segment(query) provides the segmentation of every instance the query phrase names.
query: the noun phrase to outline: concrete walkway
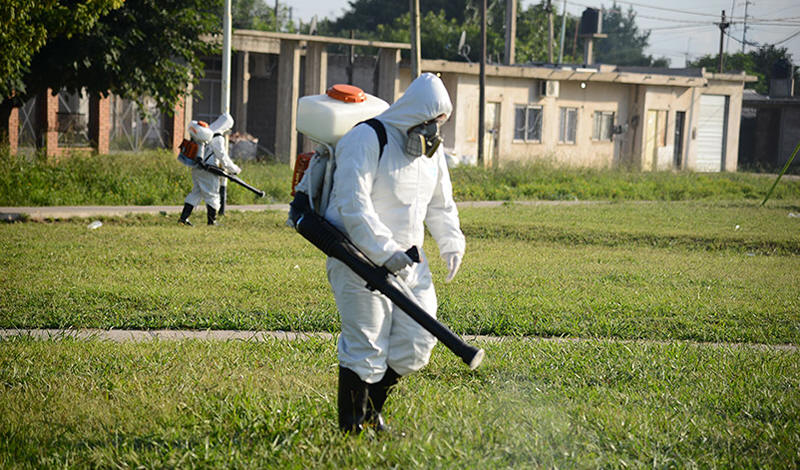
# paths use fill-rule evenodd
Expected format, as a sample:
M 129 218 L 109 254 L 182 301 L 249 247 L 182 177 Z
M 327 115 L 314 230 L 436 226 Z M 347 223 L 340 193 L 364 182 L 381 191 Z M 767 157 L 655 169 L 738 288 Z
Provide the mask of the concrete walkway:
M 66 219 L 74 217 L 82 218 L 103 216 L 108 217 L 124 216 L 131 214 L 179 214 L 183 206 L 69 206 L 21 207 L 0 207 L 0 221 L 35 220 L 43 220 Z M 265 205 L 227 205 L 227 211 L 237 211 L 246 212 L 271 210 L 282 211 L 288 211 L 289 204 L 269 204 Z M 202 207 L 197 209 L 204 210 Z
M 160 206 L 45 206 L 41 207 L 29 206 L 16 207 L 0 206 L 0 221 L 11 222 L 21 220 L 47 220 L 96 217 L 117 217 L 132 214 L 180 214 L 183 205 L 162 205 Z M 289 204 L 267 204 L 255 205 L 228 205 L 226 211 L 235 212 L 279 211 L 288 212 Z M 580 205 L 601 204 L 608 203 L 603 201 L 512 201 L 513 204 L 540 206 L 567 205 Z M 457 203 L 458 208 L 469 207 L 498 207 L 510 202 L 506 201 L 470 201 Z M 202 207 L 197 209 L 203 211 Z
M 19 336 L 33 338 L 39 340 L 61 340 L 65 339 L 110 341 L 119 343 L 158 340 L 189 340 L 228 341 L 232 340 L 262 342 L 270 340 L 286 340 L 291 341 L 306 340 L 314 338 L 332 341 L 338 336 L 325 332 L 302 332 L 239 330 L 139 330 L 95 329 L 91 328 L 81 329 L 26 329 L 0 329 L 0 342 Z M 517 337 L 510 337 L 479 335 L 463 335 L 463 340 L 472 343 L 501 343 L 505 341 L 523 340 L 562 343 L 577 342 L 596 342 L 634 344 L 686 344 L 701 347 L 726 348 L 747 348 L 759 350 L 798 352 L 798 345 L 790 344 L 723 343 L 676 340 L 633 340 L 609 338 L 538 337 L 533 336 Z

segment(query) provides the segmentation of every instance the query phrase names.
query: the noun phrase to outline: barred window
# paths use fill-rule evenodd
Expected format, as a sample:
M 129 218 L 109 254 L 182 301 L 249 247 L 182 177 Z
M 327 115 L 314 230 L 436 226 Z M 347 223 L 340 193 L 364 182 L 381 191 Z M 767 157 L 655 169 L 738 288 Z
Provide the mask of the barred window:
M 560 107 L 560 114 L 559 137 L 559 143 L 565 143 L 574 144 L 576 140 L 577 126 L 577 108 L 567 107 Z
M 592 139 L 599 141 L 611 141 L 613 133 L 614 112 L 606 111 L 595 111 L 594 116 L 594 122 Z
M 539 106 L 517 105 L 515 108 L 514 140 L 541 142 L 542 126 L 542 108 Z

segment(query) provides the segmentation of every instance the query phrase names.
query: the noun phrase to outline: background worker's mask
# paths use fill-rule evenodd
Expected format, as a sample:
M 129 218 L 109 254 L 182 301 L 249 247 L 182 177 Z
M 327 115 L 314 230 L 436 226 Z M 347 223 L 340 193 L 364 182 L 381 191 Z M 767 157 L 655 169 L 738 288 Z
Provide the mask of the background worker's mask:
M 425 154 L 428 158 L 432 157 L 442 141 L 439 131 L 439 125 L 438 120 L 434 119 L 418 125 L 408 130 L 405 146 L 405 153 L 412 157 L 416 157 Z

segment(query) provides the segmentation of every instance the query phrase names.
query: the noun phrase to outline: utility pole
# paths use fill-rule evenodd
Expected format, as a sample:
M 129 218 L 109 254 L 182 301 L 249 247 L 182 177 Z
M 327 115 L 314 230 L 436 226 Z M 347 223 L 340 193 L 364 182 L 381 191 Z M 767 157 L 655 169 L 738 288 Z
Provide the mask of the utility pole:
M 221 113 L 230 113 L 230 88 L 231 66 L 231 0 L 225 0 L 224 4 L 223 21 L 223 40 L 221 86 Z M 227 135 L 225 138 L 227 144 Z
M 722 10 L 721 17 L 721 22 L 718 24 L 720 31 L 719 61 L 718 72 L 721 73 L 723 72 L 724 62 L 724 49 L 723 51 L 725 31 L 730 25 L 730 23 L 726 22 L 725 11 L 726 10 Z
M 558 61 L 559 64 L 563 62 L 564 46 L 565 37 L 566 21 L 566 6 L 567 0 L 564 0 L 562 8 L 562 20 L 560 36 L 559 56 Z
M 748 12 L 748 7 L 750 2 L 751 1 L 747 0 L 745 2 L 745 7 L 744 22 L 742 40 L 742 49 L 741 51 L 744 55 L 746 43 L 747 24 Z
M 478 148 L 477 157 L 477 163 L 480 168 L 484 166 L 484 140 L 485 125 L 484 121 L 485 117 L 485 79 L 486 57 L 486 47 L 487 43 L 486 32 L 486 20 L 487 0 L 481 0 L 481 36 L 480 59 L 479 86 Z
M 275 0 L 274 17 L 275 15 L 275 31 L 279 33 L 279 0 Z
M 506 65 L 511 65 L 515 63 L 515 49 L 516 27 L 516 22 L 517 0 L 506 0 L 506 20 L 505 43 L 505 50 L 504 57 Z
M 548 16 L 548 25 L 549 29 L 548 36 L 548 63 L 553 64 L 554 60 L 553 48 L 554 32 L 553 8 L 552 7 L 551 0 L 547 0 L 546 9 Z
M 731 36 L 729 34 L 725 42 L 725 51 L 726 55 L 729 51 L 730 41 Z M 730 14 L 731 18 L 733 18 L 735 9 L 736 0 L 732 0 Z
M 420 29 L 419 18 L 420 14 L 419 5 L 419 0 L 410 0 L 410 13 L 411 19 L 410 23 L 411 49 L 411 68 L 412 80 L 418 77 L 421 73 L 421 62 L 420 39 Z

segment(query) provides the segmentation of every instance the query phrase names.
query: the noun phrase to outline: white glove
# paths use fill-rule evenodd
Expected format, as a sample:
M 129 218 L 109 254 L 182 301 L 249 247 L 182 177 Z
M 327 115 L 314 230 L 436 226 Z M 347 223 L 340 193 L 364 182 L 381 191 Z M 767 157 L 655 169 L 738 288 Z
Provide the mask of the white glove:
M 411 265 L 413 262 L 409 256 L 402 251 L 397 251 L 384 263 L 384 267 L 386 267 L 391 273 L 396 274 L 400 271 L 406 267 Z
M 445 282 L 449 283 L 455 276 L 459 269 L 462 260 L 463 254 L 458 252 L 450 252 L 446 253 L 442 253 L 441 256 L 443 260 L 444 260 L 449 271 L 447 276 Z

